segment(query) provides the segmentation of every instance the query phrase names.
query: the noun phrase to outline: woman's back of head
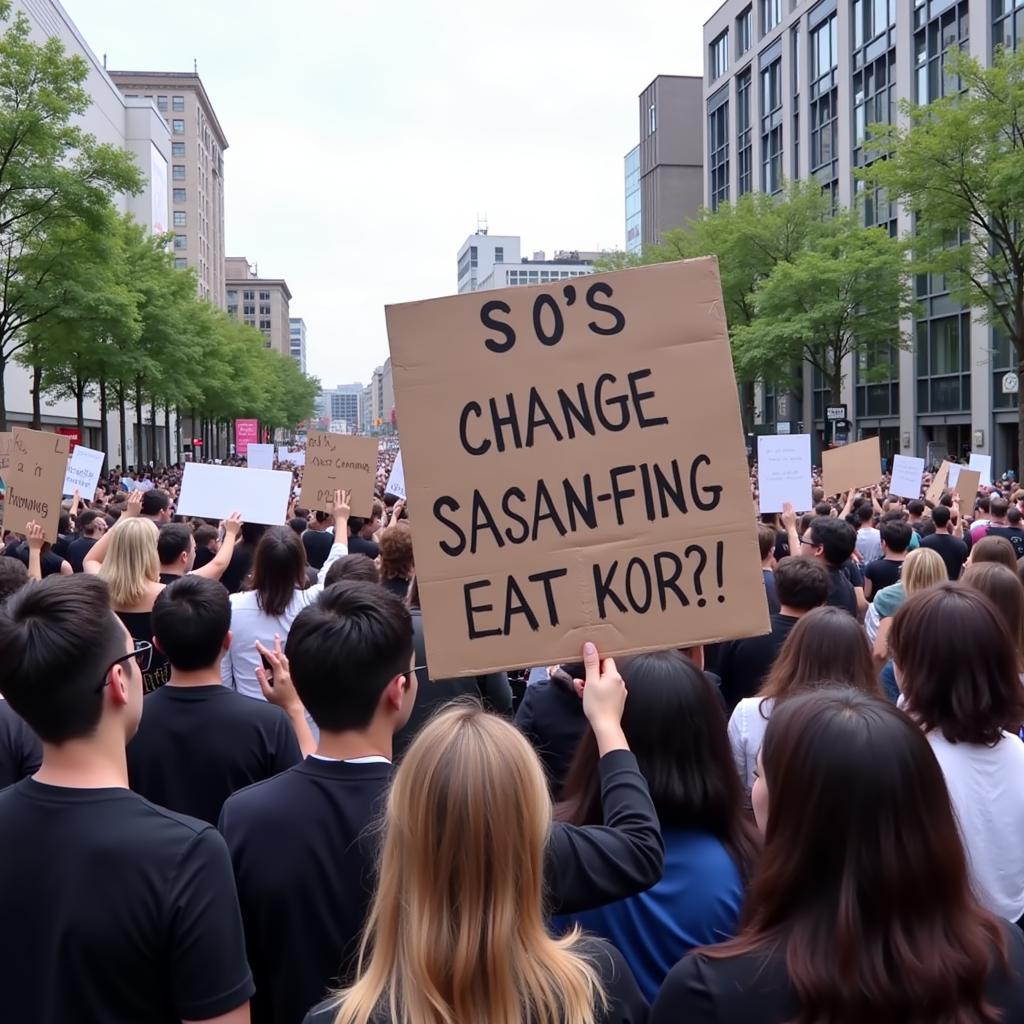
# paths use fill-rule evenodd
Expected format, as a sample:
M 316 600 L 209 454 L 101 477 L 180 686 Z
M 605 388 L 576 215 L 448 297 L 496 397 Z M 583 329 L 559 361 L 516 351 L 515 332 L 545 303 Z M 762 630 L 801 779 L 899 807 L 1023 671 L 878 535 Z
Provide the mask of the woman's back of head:
M 106 554 L 99 573 L 100 577 L 106 581 L 110 595 L 112 608 L 127 610 L 140 603 L 147 590 L 148 584 L 158 582 L 160 567 L 158 551 L 159 529 L 152 520 L 136 517 L 121 523 L 111 533 Z
M 989 562 L 997 562 L 1006 566 L 1011 569 L 1016 570 L 1017 557 L 1012 544 L 1006 537 L 985 535 L 972 545 L 969 560 L 970 564 Z
M 306 573 L 307 563 L 305 549 L 300 537 L 287 526 L 275 526 L 267 530 L 260 538 L 254 554 L 252 576 L 249 589 L 256 592 L 260 608 L 267 616 L 281 616 L 294 598 L 296 589 L 304 589 L 307 582 Z
M 900 580 L 907 596 L 948 580 L 948 572 L 944 561 L 935 549 L 919 547 L 908 554 L 904 562 Z
M 706 953 L 712 957 L 769 951 L 781 942 L 790 976 L 801 1002 L 800 1021 L 928 1021 L 980 1022 L 991 1019 L 980 1012 L 993 949 L 1005 943 L 998 923 L 978 906 L 971 894 L 966 862 L 942 773 L 925 737 L 908 718 L 888 702 L 847 688 L 827 688 L 788 699 L 771 716 L 762 750 L 762 773 L 754 799 L 766 804 L 765 845 L 749 894 L 739 937 Z
M 602 995 L 592 967 L 574 952 L 576 934 L 558 941 L 547 936 L 542 907 L 545 848 L 551 822 L 551 806 L 541 765 L 526 739 L 510 724 L 469 704 L 446 709 L 429 721 L 409 747 L 390 791 L 377 890 L 360 956 L 359 980 L 342 995 L 338 1021 L 365 1024 L 377 1006 L 401 1007 L 405 1013 L 387 1019 L 422 1022 L 486 1020 L 498 1024 L 578 1022 L 590 1024 Z
M 968 567 L 960 583 L 976 590 L 988 597 L 1003 619 L 1015 643 L 1019 656 L 1024 658 L 1024 587 L 1017 573 L 999 562 L 973 564 Z

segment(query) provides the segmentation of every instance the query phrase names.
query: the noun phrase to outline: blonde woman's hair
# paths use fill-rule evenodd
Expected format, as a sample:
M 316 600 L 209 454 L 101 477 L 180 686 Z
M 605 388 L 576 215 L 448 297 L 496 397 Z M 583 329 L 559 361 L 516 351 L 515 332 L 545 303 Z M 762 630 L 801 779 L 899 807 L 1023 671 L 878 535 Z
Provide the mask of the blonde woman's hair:
M 129 608 L 139 603 L 145 594 L 147 582 L 158 582 L 160 567 L 157 546 L 159 532 L 155 523 L 146 518 L 131 518 L 111 529 L 107 552 L 98 575 L 106 581 L 109 590 L 112 608 Z
M 594 966 L 578 951 L 579 929 L 558 940 L 548 935 L 542 909 L 545 849 L 551 825 L 551 803 L 541 764 L 525 738 L 510 724 L 471 705 L 458 705 L 435 716 L 421 731 L 404 756 L 389 796 L 379 878 L 359 956 L 357 981 L 339 993 L 336 1024 L 368 1024 L 376 1011 L 395 1024 L 524 1024 L 592 1024 L 607 1002 Z
M 904 562 L 901 577 L 904 590 L 908 597 L 915 593 L 948 580 L 948 573 L 945 562 L 934 549 L 919 547 L 908 554 Z

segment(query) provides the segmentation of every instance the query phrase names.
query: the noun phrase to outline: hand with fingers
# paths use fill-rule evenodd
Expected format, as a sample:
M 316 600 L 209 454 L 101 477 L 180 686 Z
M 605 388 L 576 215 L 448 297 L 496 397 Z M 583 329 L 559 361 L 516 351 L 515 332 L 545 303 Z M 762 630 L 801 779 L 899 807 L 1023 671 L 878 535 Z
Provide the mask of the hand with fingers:
M 275 634 L 274 649 L 269 649 L 257 640 L 255 646 L 262 663 L 256 670 L 256 676 L 264 696 L 268 702 L 276 705 L 287 711 L 302 711 L 302 705 L 291 679 L 288 660 L 282 649 L 280 634 Z

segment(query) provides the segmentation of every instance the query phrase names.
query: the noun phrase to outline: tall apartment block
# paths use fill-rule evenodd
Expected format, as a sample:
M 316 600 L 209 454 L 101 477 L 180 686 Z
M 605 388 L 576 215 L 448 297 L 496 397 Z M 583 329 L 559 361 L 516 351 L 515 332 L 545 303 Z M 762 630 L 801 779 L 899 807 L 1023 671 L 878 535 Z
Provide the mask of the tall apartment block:
M 778 194 L 786 178 L 815 179 L 844 207 L 860 202 L 864 222 L 903 235 L 912 229 L 908 213 L 855 181 L 853 170 L 871 159 L 869 124 L 895 122 L 900 99 L 922 104 L 959 90 L 960 82 L 946 71 L 947 53 L 959 47 L 988 64 L 997 45 L 1016 47 L 1024 34 L 1024 2 L 1014 0 L 727 0 L 704 26 L 705 204 L 712 208 L 755 190 Z M 856 439 L 878 435 L 885 458 L 898 454 L 961 455 L 971 450 L 993 454 L 995 470 L 1017 469 L 1017 393 L 1003 392 L 1003 376 L 1015 366 L 1010 347 L 1003 334 L 953 299 L 939 276 L 919 275 L 913 284 L 921 315 L 902 325 L 912 344 L 909 350 L 885 350 L 847 360 L 843 395 Z M 762 412 L 763 423 L 824 434 L 827 391 L 817 372 L 804 366 L 802 383 L 787 391 L 765 390 Z
M 283 279 L 260 277 L 257 269 L 244 257 L 230 257 L 225 260 L 226 285 L 225 294 L 227 311 L 229 315 L 262 332 L 265 338 L 265 345 L 287 356 L 291 354 L 291 338 L 289 309 L 292 296 L 287 284 Z
M 298 364 L 301 371 L 305 374 L 307 361 L 306 334 L 306 327 L 304 319 L 291 317 L 289 321 L 290 343 L 290 353 L 292 357 Z
M 531 257 L 520 257 L 520 236 L 494 236 L 481 229 L 466 239 L 457 254 L 457 286 L 459 293 L 547 283 L 593 273 L 593 261 L 603 255 L 598 252 L 556 251 L 552 259 L 548 260 L 545 251 L 534 251 Z
M 196 270 L 199 295 L 223 309 L 225 302 L 224 152 L 228 143 L 198 73 L 110 71 L 109 76 L 127 99 L 148 99 L 155 103 L 171 130 L 171 175 L 168 183 L 175 264 L 179 268 L 192 267 Z

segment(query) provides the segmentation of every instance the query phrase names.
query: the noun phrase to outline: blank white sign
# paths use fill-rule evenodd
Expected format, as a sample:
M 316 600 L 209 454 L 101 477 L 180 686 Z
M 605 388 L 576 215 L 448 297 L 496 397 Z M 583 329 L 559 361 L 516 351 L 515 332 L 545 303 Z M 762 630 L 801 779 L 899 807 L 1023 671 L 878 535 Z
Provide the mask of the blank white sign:
M 240 468 L 188 462 L 185 466 L 177 508 L 177 515 L 217 519 L 223 519 L 236 511 L 240 513 L 244 522 L 272 525 L 284 524 L 290 495 L 292 476 L 290 472 Z
M 924 458 L 910 457 L 897 454 L 894 458 L 893 467 L 889 489 L 890 494 L 909 499 L 918 499 L 921 495 L 924 466 Z
M 972 453 L 969 458 L 968 469 L 980 472 L 980 486 L 990 487 L 992 483 L 991 469 L 992 463 L 992 456 L 986 454 Z
M 758 475 L 759 511 L 763 513 L 781 512 L 786 501 L 790 503 L 797 512 L 808 511 L 813 506 L 810 434 L 792 434 L 788 435 L 758 435 Z
M 249 469 L 273 470 L 275 448 L 274 444 L 249 443 L 246 456 Z
M 402 500 L 406 500 L 406 494 L 404 476 L 404 472 L 401 451 L 397 455 L 385 489 L 385 493 L 393 494 Z

